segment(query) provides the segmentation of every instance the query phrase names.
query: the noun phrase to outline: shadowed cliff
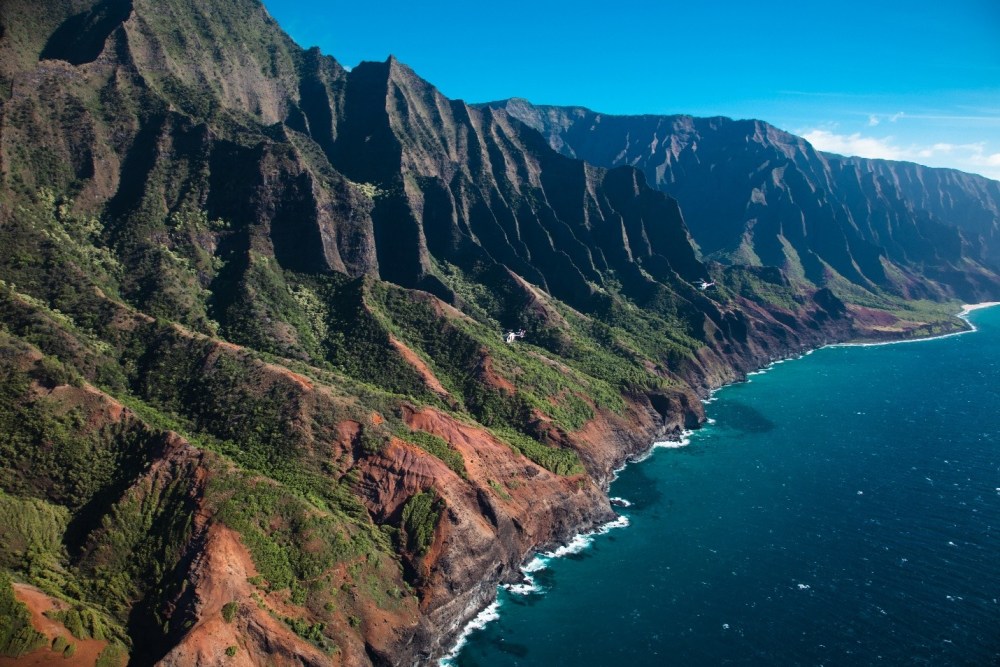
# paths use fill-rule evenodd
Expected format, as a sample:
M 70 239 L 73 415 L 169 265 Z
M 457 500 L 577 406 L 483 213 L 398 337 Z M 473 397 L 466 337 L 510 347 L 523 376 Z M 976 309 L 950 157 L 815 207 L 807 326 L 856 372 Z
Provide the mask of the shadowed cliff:
M 553 150 L 544 136 L 507 112 L 450 100 L 395 59 L 346 70 L 331 57 L 295 46 L 256 0 L 57 0 L 0 2 L 0 386 L 0 567 L 14 574 L 17 594 L 60 607 L 58 632 L 106 653 L 106 663 L 217 664 L 232 658 L 256 664 L 412 664 L 432 661 L 534 549 L 614 517 L 603 489 L 614 469 L 658 439 L 704 420 L 699 395 L 772 360 L 836 340 L 924 335 L 959 329 L 950 303 L 851 302 L 824 271 L 906 294 L 946 294 L 908 267 L 902 276 L 858 230 L 780 222 L 810 281 L 762 235 L 749 237 L 746 263 L 702 262 L 676 200 L 648 185 L 642 171 L 627 165 L 596 166 Z M 794 213 L 803 186 L 790 175 L 823 158 L 809 155 L 765 195 Z M 942 232 L 934 263 L 972 280 L 970 266 L 953 264 L 968 248 Z M 839 253 L 805 250 L 825 233 Z M 507 329 L 525 331 L 515 345 L 502 342 Z M 713 189 L 704 207 L 725 205 Z M 814 196 L 817 211 L 836 208 Z
M 998 293 L 1000 183 L 970 174 L 900 162 L 851 158 L 817 152 L 804 140 L 760 121 L 682 116 L 611 116 L 576 107 L 535 106 L 520 99 L 489 104 L 487 108 L 501 108 L 543 133 L 553 147 L 565 154 L 607 167 L 627 164 L 641 170 L 655 187 L 679 200 L 693 235 L 705 255 L 729 261 L 775 265 L 816 285 L 835 284 L 842 279 L 857 287 L 913 297 L 951 295 L 975 302 Z

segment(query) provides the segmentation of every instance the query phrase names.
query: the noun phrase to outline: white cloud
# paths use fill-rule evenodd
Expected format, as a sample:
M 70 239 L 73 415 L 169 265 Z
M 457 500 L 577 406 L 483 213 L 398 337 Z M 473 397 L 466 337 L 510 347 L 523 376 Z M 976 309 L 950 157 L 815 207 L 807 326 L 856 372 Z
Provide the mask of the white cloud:
M 800 135 L 818 150 L 844 155 L 878 159 L 913 161 L 935 167 L 946 167 L 979 174 L 1000 181 L 1000 153 L 987 153 L 985 142 L 959 144 L 944 142 L 902 145 L 892 136 L 877 137 L 864 135 L 859 132 L 844 134 L 825 129 L 818 128 L 798 131 Z
M 977 155 L 972 157 L 972 163 L 978 165 L 986 167 L 996 167 L 1000 168 L 1000 152 L 988 155 Z
M 897 160 L 906 159 L 904 151 L 891 143 L 893 137 L 879 138 L 863 136 L 859 133 L 848 134 L 839 134 L 823 129 L 815 129 L 801 134 L 805 139 L 816 148 L 822 151 L 861 157 Z
M 883 119 L 893 123 L 907 115 L 901 111 L 890 115 L 888 114 L 869 114 L 868 121 L 868 126 L 873 127 L 877 126 L 881 123 Z

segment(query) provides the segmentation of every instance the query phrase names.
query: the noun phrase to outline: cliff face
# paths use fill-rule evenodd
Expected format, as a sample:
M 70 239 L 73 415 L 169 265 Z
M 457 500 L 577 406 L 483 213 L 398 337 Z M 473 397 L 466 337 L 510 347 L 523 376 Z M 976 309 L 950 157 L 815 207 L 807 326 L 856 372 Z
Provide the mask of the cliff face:
M 948 169 L 933 169 L 914 164 L 844 157 L 815 151 L 806 141 L 762 122 L 683 116 L 608 116 L 585 109 L 535 106 L 523 100 L 510 100 L 486 106 L 503 109 L 543 133 L 558 151 L 603 166 L 632 165 L 643 172 L 651 184 L 679 200 L 695 240 L 706 255 L 730 261 L 779 266 L 813 284 L 835 286 L 841 279 L 861 288 L 910 296 L 953 295 L 971 301 L 997 294 L 997 232 L 1000 183 Z
M 696 426 L 703 418 L 698 394 L 777 357 L 850 336 L 936 333 L 959 325 L 941 311 L 894 302 L 894 314 L 843 301 L 830 289 L 773 267 L 700 262 L 676 200 L 652 188 L 632 166 L 598 167 L 562 154 L 509 112 L 452 102 L 395 59 L 347 70 L 316 50 L 302 51 L 281 32 L 256 0 L 62 0 L 46 3 L 11 0 L 0 4 L 0 395 L 1 568 L 67 602 L 87 624 L 64 625 L 139 663 L 214 664 L 235 654 L 254 664 L 411 664 L 440 654 L 456 631 L 535 548 L 614 516 L 602 489 L 613 469 L 663 435 Z M 837 231 L 856 271 L 918 294 L 948 292 L 877 258 L 863 272 L 856 258 L 882 252 Z M 803 247 L 825 227 L 805 222 L 783 234 Z M 834 168 L 802 147 L 788 162 L 803 171 L 815 160 L 833 180 Z M 799 193 L 778 178 L 768 201 L 798 202 Z M 525 329 L 524 340 L 509 346 L 500 337 L 505 329 Z

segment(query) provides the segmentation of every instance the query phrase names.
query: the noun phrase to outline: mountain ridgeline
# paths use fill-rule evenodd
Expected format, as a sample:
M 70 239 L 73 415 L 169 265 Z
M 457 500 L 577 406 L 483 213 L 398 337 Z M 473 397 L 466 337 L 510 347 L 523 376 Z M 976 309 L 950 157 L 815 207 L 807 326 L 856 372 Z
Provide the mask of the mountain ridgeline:
M 91 655 L 102 664 L 216 664 L 237 656 L 251 664 L 419 664 L 435 659 L 532 550 L 614 517 L 603 489 L 616 467 L 660 438 L 698 425 L 704 418 L 698 396 L 763 364 L 831 341 L 935 334 L 960 328 L 950 299 L 996 297 L 996 184 L 951 172 L 825 156 L 767 125 L 675 118 L 669 135 L 652 133 L 641 154 L 672 156 L 653 165 L 614 145 L 621 135 L 574 147 L 585 112 L 535 108 L 521 102 L 479 107 L 448 99 L 395 58 L 346 69 L 316 49 L 303 50 L 282 32 L 257 0 L 6 0 L 0 4 L 0 441 L 0 562 L 3 608 L 18 633 L 0 636 L 0 656 Z M 31 630 L 25 605 L 53 621 Z M 506 329 L 525 329 L 525 339 L 505 345 Z
M 772 265 L 815 285 L 828 285 L 846 296 L 856 288 L 911 297 L 955 296 L 972 302 L 996 293 L 1000 251 L 1000 182 L 969 174 L 908 163 L 840 156 L 816 151 L 807 141 L 759 121 L 681 116 L 612 116 L 577 107 L 535 106 L 524 100 L 514 99 L 485 106 L 503 109 L 541 132 L 560 153 L 606 167 L 629 165 L 641 170 L 651 184 L 679 201 L 693 236 L 704 254 L 727 262 Z

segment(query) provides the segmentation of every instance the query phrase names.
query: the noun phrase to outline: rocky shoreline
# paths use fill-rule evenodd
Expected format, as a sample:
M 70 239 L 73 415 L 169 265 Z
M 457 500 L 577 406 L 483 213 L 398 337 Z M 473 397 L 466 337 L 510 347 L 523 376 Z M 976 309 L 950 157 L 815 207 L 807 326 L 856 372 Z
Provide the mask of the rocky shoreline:
M 418 653 L 414 665 L 435 664 L 458 648 L 457 644 L 470 626 L 495 604 L 498 586 L 517 584 L 523 580 L 522 568 L 536 555 L 566 544 L 575 537 L 592 533 L 615 519 L 618 515 L 612 510 L 608 493 L 610 485 L 618 472 L 631 463 L 642 460 L 652 451 L 656 442 L 680 438 L 685 431 L 699 428 L 706 422 L 702 404 L 715 391 L 728 385 L 746 381 L 748 374 L 761 371 L 778 362 L 797 358 L 826 346 L 847 344 L 859 338 L 859 332 L 853 332 L 841 340 L 824 340 L 818 344 L 804 348 L 787 349 L 783 355 L 757 360 L 757 365 L 747 369 L 741 363 L 741 370 L 732 369 L 734 377 L 727 381 L 709 384 L 700 393 L 701 402 L 685 411 L 675 413 L 672 419 L 665 418 L 659 428 L 642 430 L 639 438 L 646 443 L 644 447 L 635 447 L 636 438 L 625 439 L 614 448 L 617 454 L 601 479 L 601 487 L 609 506 L 594 507 L 594 514 L 577 525 L 567 525 L 563 531 L 553 535 L 546 541 L 532 545 L 524 553 L 516 567 L 503 567 L 492 576 L 484 580 L 461 599 L 465 600 L 460 613 L 441 625 L 440 638 Z M 973 331 L 973 327 L 967 329 L 931 336 L 913 336 L 905 332 L 891 340 L 886 340 L 881 344 L 923 340 Z M 964 316 L 977 309 L 998 305 L 997 301 L 965 305 L 956 317 L 965 321 Z M 860 336 L 870 335 L 870 332 L 860 332 Z

